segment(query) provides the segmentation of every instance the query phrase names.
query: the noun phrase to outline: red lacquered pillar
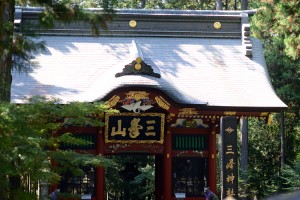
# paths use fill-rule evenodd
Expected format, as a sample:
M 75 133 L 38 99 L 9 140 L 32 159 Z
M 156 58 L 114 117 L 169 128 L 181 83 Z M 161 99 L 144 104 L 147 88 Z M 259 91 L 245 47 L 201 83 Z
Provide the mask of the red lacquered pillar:
M 213 121 L 211 131 L 209 134 L 209 145 L 208 143 L 209 148 L 208 167 L 208 185 L 213 192 L 216 193 L 216 182 L 217 184 L 216 177 L 216 164 L 217 166 L 216 157 L 216 127 L 214 122 Z
M 105 198 L 104 185 L 105 187 L 105 172 L 103 167 L 97 167 L 96 170 L 96 199 L 99 200 L 104 200 Z M 100 130 L 98 135 L 97 138 L 97 147 L 96 151 L 98 155 L 104 155 L 104 138 L 102 132 L 102 130 Z
M 167 130 L 167 132 L 165 135 L 165 142 L 164 149 L 165 147 L 164 154 L 164 193 L 164 200 L 171 200 L 172 194 L 172 161 L 171 150 L 172 152 L 171 134 L 170 130 Z

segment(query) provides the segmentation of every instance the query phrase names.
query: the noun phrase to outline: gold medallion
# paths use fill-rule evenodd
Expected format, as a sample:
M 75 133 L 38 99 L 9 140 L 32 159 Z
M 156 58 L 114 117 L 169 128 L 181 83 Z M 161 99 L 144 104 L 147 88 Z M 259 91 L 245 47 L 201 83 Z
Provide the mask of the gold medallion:
M 137 26 L 137 22 L 135 20 L 131 20 L 129 21 L 129 25 L 131 28 L 135 28 Z
M 222 25 L 221 24 L 220 22 L 214 22 L 214 28 L 216 29 L 220 29 Z
M 140 70 L 141 69 L 141 65 L 142 64 L 139 63 L 135 64 L 135 68 L 136 70 Z

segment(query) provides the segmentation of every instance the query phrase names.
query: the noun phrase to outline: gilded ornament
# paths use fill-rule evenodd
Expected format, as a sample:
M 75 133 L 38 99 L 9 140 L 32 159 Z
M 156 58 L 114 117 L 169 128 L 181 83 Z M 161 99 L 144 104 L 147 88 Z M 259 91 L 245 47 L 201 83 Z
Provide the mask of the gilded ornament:
M 131 20 L 129 21 L 129 25 L 131 28 L 135 28 L 137 26 L 137 22 L 135 20 Z
M 136 59 L 136 63 L 140 63 L 139 64 L 142 62 L 142 58 L 141 57 L 137 57 Z
M 149 99 L 149 93 L 148 93 L 144 91 L 128 91 L 130 92 L 126 93 L 127 99 L 133 99 L 137 101 L 141 100 L 142 99 Z
M 184 121 L 183 126 L 183 127 L 190 128 L 197 128 L 197 122 L 193 119 L 188 119 Z
M 107 101 L 107 103 L 109 107 L 113 107 L 117 104 L 120 99 L 120 96 L 114 95 L 111 99 Z
M 156 96 L 155 99 L 158 105 L 162 108 L 166 110 L 169 110 L 170 109 L 170 105 L 164 98 L 160 96 Z
M 216 29 L 220 29 L 222 26 L 220 22 L 214 22 L 214 28 Z
M 142 67 L 140 63 L 136 63 L 134 67 L 136 70 L 140 70 Z
M 236 112 L 230 111 L 226 111 L 225 110 L 224 115 L 231 116 L 237 115 L 236 114 Z
M 235 131 L 234 130 L 234 129 L 230 128 L 232 127 L 227 127 L 229 128 L 225 129 L 226 132 L 230 134 Z
M 269 116 L 267 115 L 270 113 L 267 112 L 263 112 L 259 115 L 263 117 Z
M 194 108 L 181 108 L 183 109 L 179 109 L 179 114 L 177 115 L 198 115 L 198 111 Z

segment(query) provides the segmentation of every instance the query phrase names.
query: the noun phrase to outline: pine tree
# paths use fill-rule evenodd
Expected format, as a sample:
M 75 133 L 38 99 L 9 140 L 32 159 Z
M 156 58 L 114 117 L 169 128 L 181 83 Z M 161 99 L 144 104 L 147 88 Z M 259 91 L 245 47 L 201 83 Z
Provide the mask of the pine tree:
M 113 10 L 109 7 L 111 6 L 110 1 L 106 0 L 102 1 L 99 5 L 103 7 L 104 11 L 103 13 L 86 13 L 82 11 L 81 7 L 76 0 L 72 1 L 56 0 L 58 1 L 48 0 L 1 0 L 0 3 L 0 102 L 9 102 L 11 94 L 10 94 L 12 78 L 12 70 L 23 71 L 28 69 L 32 53 L 42 49 L 43 47 L 42 43 L 37 44 L 33 43 L 26 35 L 19 35 L 14 32 L 14 23 L 15 5 L 38 6 L 45 7 L 41 17 L 41 24 L 47 27 L 52 26 L 55 20 L 60 20 L 67 22 L 77 19 L 84 20 L 91 24 L 94 34 L 98 36 L 100 27 L 102 28 L 106 28 L 106 23 L 112 19 Z

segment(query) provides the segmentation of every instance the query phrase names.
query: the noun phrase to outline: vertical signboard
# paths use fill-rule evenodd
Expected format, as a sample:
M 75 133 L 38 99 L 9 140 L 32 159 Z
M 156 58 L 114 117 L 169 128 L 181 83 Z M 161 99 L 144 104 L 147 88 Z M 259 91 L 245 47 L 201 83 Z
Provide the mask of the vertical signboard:
M 222 175 L 221 180 L 222 178 L 222 199 L 228 197 L 226 196 L 231 196 L 235 198 L 236 199 L 238 199 L 238 171 L 237 148 L 237 119 L 234 117 L 225 117 L 221 118 L 221 125 L 222 147 L 222 156 L 221 154 Z

